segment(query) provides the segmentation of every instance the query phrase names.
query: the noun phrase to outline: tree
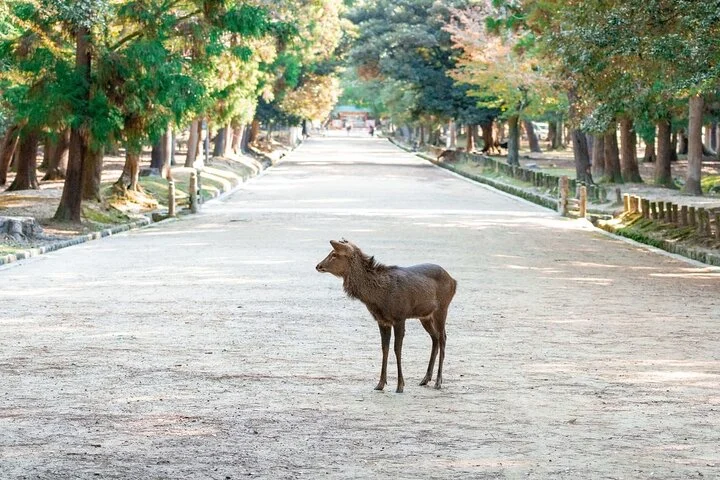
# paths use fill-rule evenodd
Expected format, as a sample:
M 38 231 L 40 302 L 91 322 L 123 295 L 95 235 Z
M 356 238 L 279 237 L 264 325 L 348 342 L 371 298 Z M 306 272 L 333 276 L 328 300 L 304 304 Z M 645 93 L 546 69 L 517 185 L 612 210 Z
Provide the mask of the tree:
M 455 81 L 449 74 L 456 66 L 460 50 L 454 48 L 449 33 L 442 29 L 450 19 L 450 6 L 460 7 L 466 5 L 465 1 L 437 2 L 430 0 L 412 1 L 375 0 L 364 4 L 350 13 L 350 18 L 357 25 L 358 36 L 349 56 L 349 62 L 366 83 L 379 85 L 370 90 L 380 92 L 379 98 L 387 98 L 383 105 L 395 124 L 423 125 L 423 130 L 433 130 L 451 120 L 468 124 L 468 130 L 474 130 L 474 125 L 494 117 L 498 113 L 494 107 L 478 107 L 478 100 L 467 95 L 468 86 Z
M 532 39 L 522 27 L 513 22 L 513 14 L 506 5 L 500 8 L 488 1 L 463 9 L 454 9 L 452 20 L 445 28 L 451 34 L 455 47 L 462 51 L 455 68 L 451 74 L 458 82 L 472 85 L 471 93 L 493 100 L 488 106 L 499 108 L 509 127 L 508 146 L 508 164 L 519 165 L 520 120 L 529 113 L 543 113 L 549 104 L 556 103 L 549 78 L 533 53 L 534 48 Z

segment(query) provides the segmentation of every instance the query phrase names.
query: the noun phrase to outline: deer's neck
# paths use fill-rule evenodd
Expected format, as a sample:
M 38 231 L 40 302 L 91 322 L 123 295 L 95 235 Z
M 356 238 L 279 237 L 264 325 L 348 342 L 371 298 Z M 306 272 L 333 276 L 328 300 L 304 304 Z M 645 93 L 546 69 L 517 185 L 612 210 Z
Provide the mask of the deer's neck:
M 363 260 L 351 263 L 351 267 L 348 273 L 344 278 L 343 285 L 345 291 L 349 296 L 360 300 L 365 303 L 376 303 L 381 296 L 381 291 L 385 288 L 386 280 L 385 275 L 374 265 L 368 265 Z

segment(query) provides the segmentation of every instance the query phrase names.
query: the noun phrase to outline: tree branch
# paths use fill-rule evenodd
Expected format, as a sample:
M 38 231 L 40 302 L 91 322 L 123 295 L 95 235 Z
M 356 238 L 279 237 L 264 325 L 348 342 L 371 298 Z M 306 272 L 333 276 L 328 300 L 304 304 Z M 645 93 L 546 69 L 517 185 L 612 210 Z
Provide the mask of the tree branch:
M 119 48 L 126 43 L 143 34 L 145 30 L 141 29 L 130 34 L 120 40 L 111 47 L 110 48 L 111 51 L 115 51 Z M 176 24 L 177 24 L 202 12 L 203 11 L 198 9 L 183 16 L 176 18 Z

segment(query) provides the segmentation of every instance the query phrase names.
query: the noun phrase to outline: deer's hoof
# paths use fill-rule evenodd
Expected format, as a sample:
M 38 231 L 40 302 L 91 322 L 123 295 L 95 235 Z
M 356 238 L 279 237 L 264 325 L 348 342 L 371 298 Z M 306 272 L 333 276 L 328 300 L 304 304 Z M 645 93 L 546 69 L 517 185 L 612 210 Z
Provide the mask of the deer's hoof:
M 396 393 L 403 393 L 404 387 L 404 385 L 398 385 L 396 391 Z
M 423 380 L 418 384 L 421 386 L 427 385 L 431 379 L 431 377 L 427 376 L 423 378 Z
M 381 391 L 384 389 L 385 384 L 382 382 L 381 381 L 374 389 L 374 390 Z
M 442 385 L 442 381 L 438 379 L 435 384 L 434 387 L 436 390 L 440 390 Z

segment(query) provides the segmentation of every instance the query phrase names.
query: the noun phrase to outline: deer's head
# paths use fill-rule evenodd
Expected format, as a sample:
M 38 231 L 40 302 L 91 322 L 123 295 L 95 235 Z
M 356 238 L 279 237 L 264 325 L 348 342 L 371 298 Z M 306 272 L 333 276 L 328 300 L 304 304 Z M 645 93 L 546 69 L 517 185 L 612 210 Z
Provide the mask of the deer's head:
M 351 243 L 344 239 L 339 241 L 330 240 L 332 251 L 316 267 L 316 271 L 323 273 L 330 273 L 338 277 L 344 277 L 350 269 L 350 261 L 357 248 Z

